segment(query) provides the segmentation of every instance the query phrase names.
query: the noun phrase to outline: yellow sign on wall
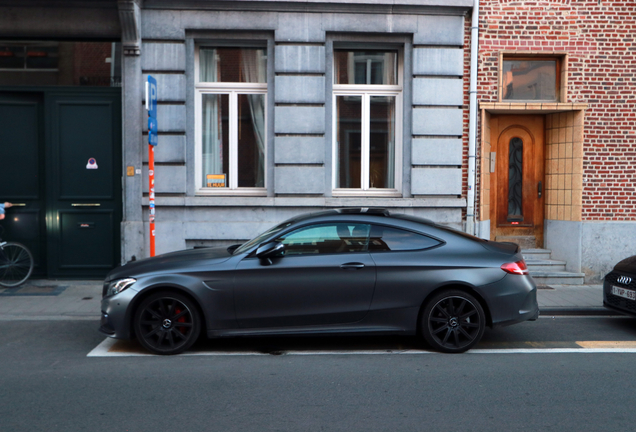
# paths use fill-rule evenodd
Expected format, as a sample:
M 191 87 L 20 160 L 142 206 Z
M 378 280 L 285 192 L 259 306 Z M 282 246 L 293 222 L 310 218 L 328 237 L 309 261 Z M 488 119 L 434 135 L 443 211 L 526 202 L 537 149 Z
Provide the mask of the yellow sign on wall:
M 206 175 L 207 183 L 207 187 L 226 187 L 226 175 L 224 174 L 208 174 Z

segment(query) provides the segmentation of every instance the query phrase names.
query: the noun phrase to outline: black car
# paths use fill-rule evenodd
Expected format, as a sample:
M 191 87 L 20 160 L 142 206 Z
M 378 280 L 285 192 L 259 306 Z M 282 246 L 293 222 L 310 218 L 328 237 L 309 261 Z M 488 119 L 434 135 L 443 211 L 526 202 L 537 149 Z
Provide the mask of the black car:
M 625 314 L 632 315 L 636 315 L 636 256 L 632 256 L 619 262 L 610 273 L 605 276 L 603 288 L 603 305 L 607 308 Z
M 104 283 L 100 332 L 115 338 L 137 338 L 151 353 L 176 354 L 189 348 L 203 330 L 211 338 L 232 336 L 287 335 L 420 334 L 434 349 L 445 352 L 464 352 L 480 341 L 486 325 L 492 327 L 536 319 L 539 313 L 535 286 L 517 244 L 490 242 L 417 217 L 391 213 L 382 209 L 340 209 L 298 216 L 280 224 L 244 244 L 229 247 L 186 250 L 129 263 L 110 272 Z

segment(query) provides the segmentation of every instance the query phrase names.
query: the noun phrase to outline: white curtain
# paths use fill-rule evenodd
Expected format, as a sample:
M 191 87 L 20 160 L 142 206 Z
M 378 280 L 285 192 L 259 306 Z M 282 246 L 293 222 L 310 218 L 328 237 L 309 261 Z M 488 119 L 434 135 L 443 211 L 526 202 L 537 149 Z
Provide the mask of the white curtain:
M 248 98 L 255 137 L 258 149 L 258 155 L 256 179 L 255 187 L 264 187 L 264 168 L 265 136 L 265 95 L 261 94 L 249 94 Z M 242 50 L 242 69 L 245 82 L 254 83 L 259 83 L 266 82 L 266 59 L 262 50 L 258 49 L 252 49 L 248 50 Z
M 397 64 L 396 57 L 396 53 L 392 52 L 385 52 L 384 55 L 383 63 L 384 76 L 384 80 L 383 84 L 390 85 L 397 84 L 396 77 L 396 68 Z
M 388 141 L 387 145 L 388 149 L 387 166 L 387 181 L 386 188 L 394 188 L 395 180 L 395 123 L 396 119 L 395 112 L 396 98 L 392 96 L 388 98 L 389 102 L 388 117 L 389 126 L 388 135 Z
M 203 187 L 207 186 L 207 174 L 224 174 L 223 169 L 224 156 L 223 151 L 223 136 L 220 103 L 221 99 L 220 95 L 203 94 L 202 97 L 202 114 L 203 118 L 202 125 L 202 165 Z M 219 60 L 215 49 L 201 49 L 199 66 L 200 70 L 200 76 L 199 80 L 202 82 L 219 82 Z

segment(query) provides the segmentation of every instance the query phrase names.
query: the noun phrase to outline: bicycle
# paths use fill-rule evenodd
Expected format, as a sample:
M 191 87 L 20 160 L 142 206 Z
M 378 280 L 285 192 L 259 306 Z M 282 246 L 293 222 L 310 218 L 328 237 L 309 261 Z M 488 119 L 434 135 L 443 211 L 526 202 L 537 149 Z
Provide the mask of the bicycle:
M 0 225 L 0 286 L 11 288 L 20 286 L 29 279 L 33 271 L 34 265 L 33 255 L 26 246 L 16 242 L 6 242 L 2 241 L 1 235 L 4 230 Z

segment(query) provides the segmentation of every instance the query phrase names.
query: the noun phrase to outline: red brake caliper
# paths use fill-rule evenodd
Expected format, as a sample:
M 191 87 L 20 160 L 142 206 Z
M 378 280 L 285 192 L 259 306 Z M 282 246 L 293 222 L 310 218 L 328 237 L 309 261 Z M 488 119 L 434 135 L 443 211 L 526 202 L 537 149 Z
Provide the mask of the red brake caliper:
M 186 321 L 185 316 L 180 316 L 182 317 L 178 318 L 177 322 L 181 323 L 185 323 Z M 185 334 L 185 328 L 183 327 L 179 327 L 179 331 L 183 334 Z M 175 310 L 175 314 L 177 315 L 182 312 L 179 308 L 176 308 Z

